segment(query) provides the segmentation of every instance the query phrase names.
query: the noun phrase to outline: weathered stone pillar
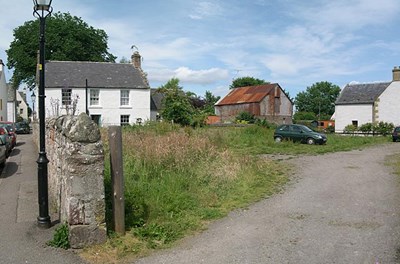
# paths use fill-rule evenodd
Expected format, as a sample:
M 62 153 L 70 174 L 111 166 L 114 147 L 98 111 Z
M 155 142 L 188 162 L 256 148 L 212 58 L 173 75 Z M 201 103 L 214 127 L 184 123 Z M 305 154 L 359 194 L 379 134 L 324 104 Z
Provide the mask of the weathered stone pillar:
M 69 227 L 69 237 L 71 248 L 81 248 L 86 245 L 101 243 L 106 240 L 105 216 L 104 175 L 104 158 L 103 147 L 98 126 L 84 113 L 77 116 L 63 116 L 49 119 L 47 123 L 46 134 L 47 152 L 49 161 L 49 200 L 51 205 L 51 209 L 59 209 L 60 223 L 67 223 Z

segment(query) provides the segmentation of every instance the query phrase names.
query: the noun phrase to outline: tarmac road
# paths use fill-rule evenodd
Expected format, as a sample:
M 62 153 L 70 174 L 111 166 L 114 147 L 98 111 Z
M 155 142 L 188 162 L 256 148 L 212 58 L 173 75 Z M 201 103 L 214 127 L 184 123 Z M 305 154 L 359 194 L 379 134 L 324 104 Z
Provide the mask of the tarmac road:
M 296 180 L 282 193 L 261 201 L 248 209 L 234 212 L 227 217 L 211 225 L 209 229 L 202 234 L 184 240 L 176 247 L 133 262 L 137 264 L 151 264 L 172 263 L 243 264 L 288 263 L 305 264 L 338 263 L 342 264 L 357 263 L 381 264 L 400 263 L 400 187 L 399 183 L 400 179 L 385 162 L 385 156 L 393 154 L 400 154 L 400 143 L 392 143 L 366 149 L 315 156 L 310 156 L 286 160 L 297 167 Z
M 78 256 L 71 251 L 53 248 L 45 245 L 47 242 L 52 239 L 55 227 L 48 229 L 41 229 L 37 227 L 36 220 L 39 212 L 39 208 L 37 198 L 37 162 L 38 152 L 33 143 L 30 135 L 18 135 L 17 141 L 17 145 L 8 159 L 0 177 L 0 264 L 75 264 L 84 263 Z

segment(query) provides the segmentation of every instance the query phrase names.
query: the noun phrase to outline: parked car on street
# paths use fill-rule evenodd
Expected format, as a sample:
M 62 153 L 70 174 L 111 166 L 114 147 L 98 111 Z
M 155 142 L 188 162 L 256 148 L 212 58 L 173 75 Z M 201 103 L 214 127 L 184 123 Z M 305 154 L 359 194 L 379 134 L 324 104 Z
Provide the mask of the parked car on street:
M 393 142 L 395 142 L 399 140 L 400 132 L 400 126 L 396 126 L 398 127 L 395 127 L 392 133 L 392 138 Z
M 310 144 L 324 144 L 327 142 L 327 138 L 325 134 L 319 133 L 314 131 L 308 127 L 304 125 L 294 124 L 284 124 L 286 125 L 281 125 L 277 127 L 274 133 L 274 138 L 275 142 L 280 142 L 283 140 L 290 140 L 294 142 L 298 142 Z
M 0 127 L 0 137 L 5 144 L 6 148 L 6 153 L 7 158 L 11 153 L 12 149 L 12 136 L 7 130 L 5 127 Z
M 8 158 L 7 154 L 6 145 L 4 141 L 0 138 L 0 167 L 4 167 L 4 166 L 6 162 L 7 156 Z
M 16 129 L 16 133 L 19 134 L 29 134 L 30 132 L 30 127 L 28 123 L 24 122 L 17 122 L 16 124 L 15 122 Z
M 17 141 L 17 137 L 15 123 L 11 122 L 0 121 L 0 127 L 5 127 L 9 133 L 12 137 L 12 147 L 13 149 L 16 145 Z

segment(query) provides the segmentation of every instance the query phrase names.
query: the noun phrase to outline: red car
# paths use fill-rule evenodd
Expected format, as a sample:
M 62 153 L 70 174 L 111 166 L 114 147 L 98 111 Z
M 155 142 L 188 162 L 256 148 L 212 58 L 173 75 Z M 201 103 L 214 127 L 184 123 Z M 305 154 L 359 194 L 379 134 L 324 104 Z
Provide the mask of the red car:
M 0 138 L 1 138 L 3 143 L 5 143 L 7 154 L 7 158 L 9 156 L 12 150 L 12 140 L 13 136 L 11 135 L 10 134 L 5 127 L 0 127 Z
M 11 147 L 14 148 L 16 146 L 17 140 L 16 130 L 15 123 L 11 122 L 6 122 L 2 121 L 1 123 L 0 121 L 0 127 L 5 127 L 9 133 L 12 137 Z

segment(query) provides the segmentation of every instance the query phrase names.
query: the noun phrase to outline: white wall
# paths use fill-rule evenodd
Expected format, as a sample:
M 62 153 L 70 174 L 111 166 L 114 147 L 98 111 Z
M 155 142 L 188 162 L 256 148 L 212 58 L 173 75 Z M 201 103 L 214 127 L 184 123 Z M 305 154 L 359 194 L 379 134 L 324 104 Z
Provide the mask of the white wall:
M 359 126 L 366 123 L 373 123 L 372 117 L 373 109 L 372 104 L 367 105 L 359 104 L 354 105 L 335 105 L 335 132 L 343 132 L 344 128 L 348 125 L 352 124 L 352 120 L 358 121 Z
M 4 71 L 5 69 L 4 65 L 0 63 L 0 121 L 6 121 L 7 119 L 7 108 L 8 94 L 6 80 Z
M 15 107 L 15 102 L 7 102 L 7 121 L 12 122 L 16 122 L 15 117 L 16 116 L 15 113 L 16 108 Z
M 16 99 L 18 102 L 17 110 L 17 114 L 21 116 L 24 120 L 28 120 L 28 107 L 25 100 L 26 100 L 26 98 L 22 98 L 21 94 L 17 91 L 16 95 Z
M 89 97 L 87 98 L 88 102 L 89 115 L 101 115 L 101 125 L 120 125 L 120 115 L 130 115 L 130 123 L 132 124 L 136 123 L 136 119 L 140 118 L 144 121 L 150 120 L 150 89 L 131 89 L 129 96 L 129 106 L 120 106 L 120 89 L 111 89 L 101 88 L 99 97 L 100 101 L 98 106 L 90 106 L 90 102 Z M 63 115 L 66 114 L 66 109 L 61 107 L 61 89 L 46 88 L 46 117 L 57 115 L 57 111 L 55 109 L 55 102 L 58 98 L 60 107 L 58 115 Z M 86 98 L 85 93 L 85 88 L 79 88 L 75 89 L 72 89 L 72 99 L 75 95 L 79 96 L 77 107 L 76 115 L 85 111 L 85 102 Z M 88 94 L 90 94 L 90 89 L 88 89 Z M 38 105 L 35 102 L 35 107 Z
M 392 82 L 381 95 L 377 104 L 377 121 L 390 122 L 396 125 L 400 125 L 400 82 Z

